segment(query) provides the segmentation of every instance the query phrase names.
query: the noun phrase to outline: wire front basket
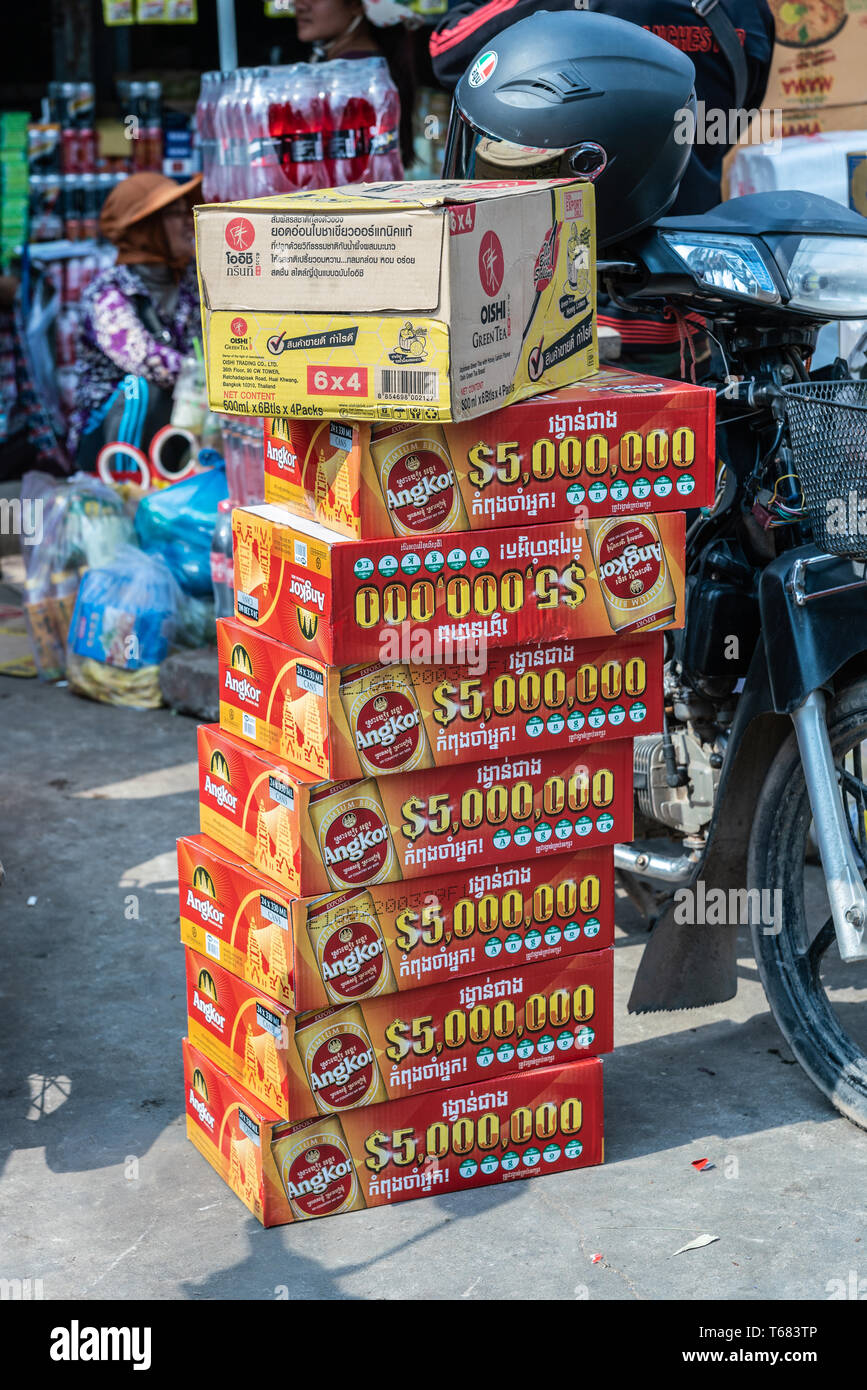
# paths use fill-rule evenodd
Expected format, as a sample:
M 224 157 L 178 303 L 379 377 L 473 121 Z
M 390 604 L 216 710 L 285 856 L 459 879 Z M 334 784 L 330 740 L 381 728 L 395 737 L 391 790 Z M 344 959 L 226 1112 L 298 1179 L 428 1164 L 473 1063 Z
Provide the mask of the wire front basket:
M 841 555 L 867 557 L 867 381 L 844 380 L 800 383 L 782 388 L 795 469 L 800 480 L 815 542 L 823 550 Z

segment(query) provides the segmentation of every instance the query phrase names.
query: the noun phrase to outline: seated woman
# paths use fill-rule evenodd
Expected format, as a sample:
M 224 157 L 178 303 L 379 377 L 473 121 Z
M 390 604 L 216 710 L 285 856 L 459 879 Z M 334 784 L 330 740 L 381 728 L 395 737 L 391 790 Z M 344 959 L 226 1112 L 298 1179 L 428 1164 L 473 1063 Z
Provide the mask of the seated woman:
M 183 185 L 156 173 L 137 173 L 117 185 L 107 197 L 100 216 L 100 233 L 117 247 L 117 262 L 93 281 L 82 297 L 76 364 L 76 406 L 69 429 L 68 450 L 81 469 L 92 469 L 105 436 L 102 424 L 120 385 L 127 377 L 142 378 L 156 388 L 165 418 L 157 420 L 157 427 L 168 419 L 169 398 L 183 361 L 200 329 L 199 298 L 194 266 L 194 237 L 191 210 L 201 175 Z M 149 439 L 123 440 L 147 448 Z

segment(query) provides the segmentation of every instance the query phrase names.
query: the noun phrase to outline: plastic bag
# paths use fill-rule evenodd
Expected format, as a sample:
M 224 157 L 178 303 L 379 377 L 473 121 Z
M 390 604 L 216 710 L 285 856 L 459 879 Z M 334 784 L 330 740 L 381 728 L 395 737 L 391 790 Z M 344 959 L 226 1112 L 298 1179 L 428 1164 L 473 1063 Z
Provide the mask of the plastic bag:
M 57 680 L 64 675 L 66 638 L 81 574 L 85 569 L 110 563 L 120 545 L 134 543 L 134 528 L 118 493 L 91 475 L 77 474 L 67 481 L 35 471 L 23 475 L 21 493 L 22 525 L 22 554 L 25 571 L 24 613 L 37 670 L 42 679 Z
M 133 546 L 123 546 L 109 566 L 88 570 L 81 581 L 70 626 L 67 651 L 67 668 L 70 685 L 79 692 L 104 703 L 156 709 L 162 703 L 157 670 L 173 642 L 184 605 L 184 597 L 167 564 L 160 556 L 147 554 Z
M 228 496 L 224 464 L 220 464 L 146 496 L 139 503 L 134 522 L 142 550 L 162 556 L 179 584 L 189 595 L 206 596 L 211 594 L 210 558 L 211 539 L 217 518 L 219 501 Z

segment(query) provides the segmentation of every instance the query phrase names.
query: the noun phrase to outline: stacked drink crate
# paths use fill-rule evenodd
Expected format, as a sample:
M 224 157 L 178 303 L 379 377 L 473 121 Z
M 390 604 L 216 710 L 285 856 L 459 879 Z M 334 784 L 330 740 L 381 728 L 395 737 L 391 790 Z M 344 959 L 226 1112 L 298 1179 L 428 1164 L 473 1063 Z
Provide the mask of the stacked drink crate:
M 179 841 L 181 936 L 186 946 L 189 1037 L 184 1043 L 189 1137 L 266 1226 L 582 1166 L 602 1161 L 602 1055 L 612 1047 L 613 844 L 632 835 L 632 736 L 662 728 L 662 630 L 683 624 L 683 507 L 711 500 L 712 393 L 617 371 L 594 373 L 591 189 L 581 184 L 536 184 L 511 196 L 544 203 L 542 233 L 531 214 L 502 220 L 518 243 L 507 251 L 484 220 L 504 186 L 487 203 L 473 186 L 438 186 L 416 208 L 409 187 L 358 192 L 339 213 L 344 246 L 367 197 L 384 199 L 392 234 L 421 211 L 411 234 L 427 245 L 429 213 L 446 208 L 445 249 L 471 262 L 483 290 L 481 323 L 525 324 L 541 340 L 512 366 L 501 409 L 460 408 L 457 308 L 451 322 L 450 362 L 430 367 L 438 404 L 361 400 L 353 416 L 344 397 L 347 369 L 292 363 L 293 313 L 259 309 L 256 289 L 230 287 L 231 339 L 219 336 L 219 243 L 240 220 L 250 223 L 262 273 L 276 273 L 250 204 L 200 210 L 199 243 L 212 404 L 237 408 L 224 383 L 243 394 L 265 380 L 272 413 L 265 426 L 266 504 L 233 513 L 236 618 L 219 621 L 220 723 L 199 729 L 201 834 Z M 395 375 L 359 350 L 371 313 L 316 314 L 306 302 L 305 353 L 342 352 L 351 336 L 361 394 L 375 375 L 393 391 Z M 304 198 L 264 205 L 273 236 L 328 235 L 331 204 L 322 193 L 315 223 Z M 391 286 L 399 317 L 389 360 L 425 357 L 436 320 L 406 319 L 407 301 Z M 544 359 L 544 341 L 560 315 L 562 351 Z M 333 398 L 316 392 L 318 372 L 343 379 Z M 528 312 L 518 291 L 522 271 L 536 294 Z M 393 316 L 377 310 L 380 347 Z M 484 357 L 474 368 L 488 381 L 495 369 Z

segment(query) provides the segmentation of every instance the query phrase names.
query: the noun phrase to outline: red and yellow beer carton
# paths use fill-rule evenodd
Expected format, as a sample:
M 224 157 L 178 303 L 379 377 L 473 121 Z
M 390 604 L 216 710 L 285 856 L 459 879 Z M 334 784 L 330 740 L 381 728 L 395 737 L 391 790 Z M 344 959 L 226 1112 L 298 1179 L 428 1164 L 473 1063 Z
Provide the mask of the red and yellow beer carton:
M 433 534 L 589 517 L 669 511 L 712 505 L 715 491 L 715 393 L 707 388 L 612 368 L 550 393 L 494 410 L 472 422 L 438 424 L 427 419 L 376 425 L 356 420 L 324 421 L 269 417 L 264 420 L 265 499 L 357 540 L 395 535 L 425 539 Z
M 266 1227 L 436 1195 L 573 1170 L 603 1162 L 602 1062 L 596 1059 L 553 1064 L 528 1073 L 517 1073 L 401 1098 L 293 1124 L 280 1119 L 185 1039 L 183 1045 L 188 1139 Z
M 435 666 L 377 662 L 342 668 L 326 666 L 228 618 L 217 621 L 221 727 L 313 775 L 336 779 L 414 771 L 508 752 L 514 755 L 658 731 L 662 726 L 663 638 L 657 633 L 614 639 L 497 649 L 475 665 Z
M 464 662 L 466 651 L 610 636 L 621 629 L 608 604 L 612 594 L 627 590 L 636 605 L 628 629 L 642 631 L 683 626 L 684 518 L 682 513 L 612 518 L 603 545 L 593 546 L 593 529 L 603 522 L 576 520 L 471 532 L 458 537 L 402 537 L 354 542 L 313 522 L 268 504 L 233 511 L 235 611 L 240 622 L 328 665 L 411 659 L 421 664 Z
M 346 1003 L 316 1013 L 296 1014 L 213 962 L 186 947 L 188 1031 L 191 1042 L 279 1115 L 291 1120 L 344 1111 L 451 1084 L 536 1069 L 552 1061 L 599 1055 L 612 1048 L 613 952 L 609 949 L 494 971 L 465 980 L 447 980 L 403 994 L 382 994 Z
M 197 254 L 211 408 L 235 414 L 342 418 L 471 419 L 493 408 L 584 377 L 598 366 L 595 319 L 594 192 L 588 181 L 562 180 L 416 181 L 305 191 L 196 209 Z
M 291 913 L 293 897 L 204 835 L 180 838 L 177 843 L 180 910 L 181 941 L 291 1009 L 296 1007 L 296 962 Z M 320 1007 L 318 998 L 307 1007 Z
M 519 966 L 609 947 L 613 941 L 614 897 L 613 852 L 610 846 L 499 868 L 440 875 L 397 885 L 382 884 L 309 898 L 293 897 L 203 834 L 178 840 L 181 941 L 293 1011 L 306 1012 L 482 973 L 496 966 Z
M 441 871 L 501 867 L 509 863 L 629 840 L 632 832 L 632 743 L 625 740 L 514 758 L 503 758 L 350 781 L 316 783 L 273 754 L 263 752 L 212 725 L 198 729 L 200 830 L 297 896 L 418 878 Z

